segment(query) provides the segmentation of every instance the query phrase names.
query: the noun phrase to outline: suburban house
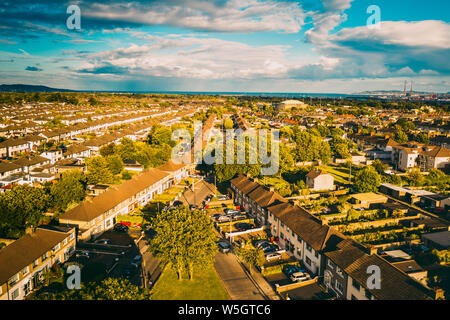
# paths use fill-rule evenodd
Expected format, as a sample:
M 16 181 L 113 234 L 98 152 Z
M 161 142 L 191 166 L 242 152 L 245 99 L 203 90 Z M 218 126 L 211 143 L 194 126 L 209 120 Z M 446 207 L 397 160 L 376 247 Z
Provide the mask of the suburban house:
M 31 151 L 29 143 L 26 140 L 22 139 L 9 139 L 0 143 L 0 150 L 5 149 L 7 151 L 3 153 L 4 157 L 13 157 L 25 152 Z
M 426 288 L 403 271 L 361 245 L 327 225 L 304 209 L 293 202 L 281 201 L 274 201 L 262 210 L 267 210 L 267 226 L 271 234 L 280 246 L 290 255 L 301 261 L 310 273 L 318 277 L 330 291 L 334 292 L 338 299 L 353 299 L 364 300 L 385 299 L 389 300 L 408 299 L 435 299 L 435 293 Z M 234 194 L 234 203 L 247 209 L 253 207 L 249 194 L 254 193 L 260 186 L 256 179 L 251 179 L 242 174 L 231 180 L 231 188 Z M 375 288 L 368 284 L 368 268 L 375 266 L 381 270 L 381 289 Z M 359 194 L 357 197 L 359 205 L 368 205 L 388 201 L 385 196 L 370 197 L 366 202 L 367 194 Z
M 450 149 L 443 146 L 436 146 L 432 148 L 428 147 L 423 151 L 419 154 L 418 161 L 419 166 L 422 171 L 428 171 L 431 169 L 445 169 L 450 163 Z
M 171 175 L 171 179 L 169 181 L 170 186 L 177 183 L 182 180 L 188 177 L 189 175 L 189 167 L 187 164 L 181 163 L 175 163 L 174 161 L 170 160 L 169 161 L 162 165 L 158 167 L 158 169 Z
M 164 187 L 170 178 L 170 175 L 158 169 L 150 168 L 149 170 L 120 185 L 112 186 L 106 191 L 97 196 L 93 199 L 87 199 L 77 206 L 61 215 L 58 222 L 62 225 L 66 224 L 68 225 L 77 226 L 79 239 L 84 240 L 95 238 L 105 231 L 112 228 L 116 222 L 117 216 L 126 214 L 131 212 L 136 208 L 144 205 L 154 198 L 156 194 L 162 193 L 165 189 Z
M 306 175 L 306 184 L 307 188 L 317 191 L 322 190 L 330 190 L 334 189 L 334 177 L 328 173 L 319 169 L 317 169 L 310 172 Z
M 23 299 L 40 285 L 45 271 L 49 269 L 55 264 L 63 263 L 68 260 L 75 250 L 76 244 L 76 239 L 75 228 L 41 226 L 32 231 L 0 250 L 0 300 L 16 300 Z

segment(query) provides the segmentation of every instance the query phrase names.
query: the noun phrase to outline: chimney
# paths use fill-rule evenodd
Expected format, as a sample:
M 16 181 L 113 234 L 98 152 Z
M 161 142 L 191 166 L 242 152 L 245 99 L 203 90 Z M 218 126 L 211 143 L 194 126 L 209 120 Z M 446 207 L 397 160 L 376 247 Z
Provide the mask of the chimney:
M 258 178 L 254 177 L 256 178 L 253 178 L 253 181 L 257 183 L 258 183 Z
M 270 186 L 269 189 L 270 192 L 274 192 L 275 191 L 273 186 Z

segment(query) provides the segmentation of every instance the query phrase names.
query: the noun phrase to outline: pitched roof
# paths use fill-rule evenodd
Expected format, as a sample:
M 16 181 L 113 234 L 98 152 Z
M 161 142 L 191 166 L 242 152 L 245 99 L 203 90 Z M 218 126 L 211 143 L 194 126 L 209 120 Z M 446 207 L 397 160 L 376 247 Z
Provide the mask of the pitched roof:
M 306 176 L 312 179 L 314 179 L 321 175 L 329 175 L 328 173 L 324 171 L 319 169 L 315 169 L 315 170 L 310 171 Z
M 17 273 L 33 262 L 66 238 L 67 238 L 73 228 L 65 232 L 61 230 L 58 231 L 41 228 L 37 228 L 35 232 L 24 236 L 0 250 L 0 284 L 4 283 Z
M 186 167 L 186 164 L 182 163 L 175 163 L 174 161 L 170 160 L 169 161 L 162 165 L 157 168 L 160 170 L 169 172 L 173 172 L 177 171 L 182 168 Z
M 321 251 L 335 243 L 344 239 L 346 237 L 327 225 L 322 225 L 320 220 L 316 218 L 301 207 L 286 202 L 273 205 L 267 208 L 272 214 L 291 229 L 296 234 L 316 251 Z
M 76 207 L 68 211 L 61 215 L 60 219 L 65 219 L 79 221 L 90 221 L 106 212 L 127 199 L 137 194 L 146 188 L 151 186 L 168 176 L 168 174 L 160 170 L 153 168 L 151 168 L 139 176 L 134 176 L 133 179 L 126 182 L 120 185 L 111 187 L 110 189 L 91 200 L 91 199 L 84 201 Z
M 364 255 L 343 270 L 378 299 L 383 300 L 424 300 L 431 299 L 430 295 L 430 291 L 418 282 L 411 278 L 405 273 L 377 255 Z M 367 281 L 370 274 L 366 273 L 370 266 L 378 266 L 380 269 L 381 280 L 380 289 L 369 289 L 367 285 Z
M 0 162 L 0 173 L 3 173 L 19 169 L 21 168 L 21 166 L 13 163 Z
M 426 156 L 435 157 L 450 157 L 450 149 L 446 148 L 443 146 L 436 146 L 438 147 L 434 147 L 432 150 L 428 151 L 423 151 L 422 154 Z

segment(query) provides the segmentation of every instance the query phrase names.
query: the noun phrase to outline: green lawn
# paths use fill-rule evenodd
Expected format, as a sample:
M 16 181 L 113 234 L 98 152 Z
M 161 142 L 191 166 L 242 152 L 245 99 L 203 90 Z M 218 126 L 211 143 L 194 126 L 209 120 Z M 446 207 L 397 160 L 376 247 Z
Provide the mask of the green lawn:
M 212 265 L 197 271 L 194 275 L 194 280 L 190 280 L 186 277 L 182 280 L 178 280 L 176 272 L 169 266 L 165 269 L 152 290 L 152 300 L 231 300 L 216 272 Z
M 348 183 L 349 179 L 349 169 L 344 167 L 324 166 L 322 166 L 323 170 L 327 172 L 332 175 L 335 179 L 335 181 L 341 183 L 345 184 Z M 353 177 L 355 172 L 352 172 Z

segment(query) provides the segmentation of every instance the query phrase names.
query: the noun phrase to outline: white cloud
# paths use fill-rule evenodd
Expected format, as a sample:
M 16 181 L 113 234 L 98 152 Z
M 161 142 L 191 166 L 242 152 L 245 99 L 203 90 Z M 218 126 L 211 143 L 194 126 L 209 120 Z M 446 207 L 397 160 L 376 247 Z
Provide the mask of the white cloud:
M 83 15 L 88 18 L 94 18 L 106 21 L 126 22 L 147 25 L 167 25 L 203 31 L 238 32 L 279 31 L 277 32 L 296 33 L 301 29 L 305 15 L 299 3 L 283 1 L 232 0 L 227 2 L 221 1 L 187 0 L 185 1 L 168 1 L 143 3 L 133 2 L 116 2 L 106 4 L 96 3 L 83 3 L 87 8 L 83 11 Z

